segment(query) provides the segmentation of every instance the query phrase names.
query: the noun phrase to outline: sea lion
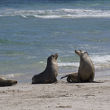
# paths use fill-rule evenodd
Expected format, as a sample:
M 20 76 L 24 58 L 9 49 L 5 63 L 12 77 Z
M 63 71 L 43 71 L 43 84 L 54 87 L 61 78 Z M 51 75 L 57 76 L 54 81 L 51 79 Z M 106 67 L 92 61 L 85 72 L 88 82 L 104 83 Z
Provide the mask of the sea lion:
M 73 83 L 80 82 L 94 82 L 93 79 L 94 81 L 95 72 L 94 65 L 87 52 L 85 52 L 81 50 L 75 50 L 75 52 L 80 58 L 80 65 L 78 71 L 78 73 L 74 73 L 61 77 L 61 79 L 67 77 L 67 81 L 71 83 L 72 83 L 75 82 Z
M 94 65 L 92 61 L 87 52 L 85 52 L 81 50 L 75 50 L 75 52 L 80 58 L 80 65 L 78 71 L 78 80 L 81 82 L 93 82 L 95 75 L 95 70 Z
M 17 84 L 17 81 L 15 80 L 10 80 L 3 78 L 0 77 L 0 87 L 9 86 L 11 86 Z
M 58 66 L 57 61 L 58 55 L 56 52 L 56 54 L 49 56 L 47 60 L 47 65 L 44 71 L 43 72 L 32 77 L 32 84 L 45 84 L 57 82 L 57 79 L 56 78 L 58 74 Z

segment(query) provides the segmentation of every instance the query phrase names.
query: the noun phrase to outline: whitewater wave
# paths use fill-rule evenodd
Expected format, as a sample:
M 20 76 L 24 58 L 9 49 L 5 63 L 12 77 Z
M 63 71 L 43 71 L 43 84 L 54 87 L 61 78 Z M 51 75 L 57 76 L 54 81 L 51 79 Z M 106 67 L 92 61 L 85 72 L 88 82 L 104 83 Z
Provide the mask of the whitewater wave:
M 94 63 L 96 68 L 99 69 L 110 68 L 110 55 L 103 55 L 105 56 L 95 55 L 97 56 L 93 56 L 91 57 Z
M 63 61 L 62 63 L 58 63 L 58 66 L 63 67 L 69 66 L 78 67 L 79 65 L 79 63 L 77 62 L 72 62 L 74 63 L 70 62 L 66 62 L 64 63 Z
M 110 10 L 103 10 L 87 9 L 58 9 L 54 10 L 56 9 L 52 10 L 24 10 L 10 9 L 6 9 L 4 10 L 0 10 L 0 17 L 7 16 L 20 16 L 24 18 L 32 17 L 39 18 L 48 19 L 63 18 L 110 18 Z
M 13 73 L 9 74 L 1 75 L 1 77 L 3 77 L 4 79 L 4 77 L 8 79 L 18 77 L 20 77 L 26 74 L 24 73 Z
M 110 55 L 106 55 L 102 56 L 98 55 L 94 55 L 96 56 L 91 56 L 91 58 L 94 64 L 96 69 L 103 69 L 110 68 Z M 68 62 L 61 62 L 57 64 L 59 65 L 57 66 L 62 67 L 74 67 L 72 68 L 77 67 L 78 69 L 79 65 L 79 62 L 72 62 L 74 63 Z

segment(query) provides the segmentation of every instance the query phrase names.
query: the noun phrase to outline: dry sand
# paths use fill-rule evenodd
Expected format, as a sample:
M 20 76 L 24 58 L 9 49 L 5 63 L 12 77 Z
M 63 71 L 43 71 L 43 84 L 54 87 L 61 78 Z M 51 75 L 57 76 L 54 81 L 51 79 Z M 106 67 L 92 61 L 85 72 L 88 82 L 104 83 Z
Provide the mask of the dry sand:
M 26 84 L 18 84 L 14 86 L 8 87 L 0 87 L 0 110 L 110 110 L 110 77 L 106 77 L 101 79 L 104 83 L 81 83 L 69 84 L 63 81 L 59 81 L 58 83 L 54 84 L 40 84 L 36 85 Z M 98 78 L 97 81 L 99 81 Z

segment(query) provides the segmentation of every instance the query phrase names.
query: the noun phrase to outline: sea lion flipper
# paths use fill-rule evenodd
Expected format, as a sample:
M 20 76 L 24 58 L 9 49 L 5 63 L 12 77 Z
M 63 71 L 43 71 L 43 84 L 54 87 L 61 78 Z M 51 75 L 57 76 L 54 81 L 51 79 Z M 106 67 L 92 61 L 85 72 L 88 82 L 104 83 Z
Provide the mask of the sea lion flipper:
M 99 81 L 92 81 L 89 83 L 103 83 L 105 82 Z
M 63 76 L 59 79 L 62 79 L 68 77 L 70 75 L 66 75 L 64 76 Z
M 67 77 L 67 82 L 72 83 L 77 83 L 78 81 L 78 73 L 77 72 L 73 73 L 66 75 L 60 78 L 62 79 L 66 77 Z

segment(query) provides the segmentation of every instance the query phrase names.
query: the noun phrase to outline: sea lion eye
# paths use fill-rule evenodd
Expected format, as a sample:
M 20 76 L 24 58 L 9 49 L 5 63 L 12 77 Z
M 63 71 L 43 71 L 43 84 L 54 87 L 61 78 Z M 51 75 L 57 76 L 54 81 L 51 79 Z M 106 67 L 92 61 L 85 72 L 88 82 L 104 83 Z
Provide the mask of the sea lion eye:
M 83 53 L 88 54 L 87 50 L 86 52 Z
M 55 58 L 54 57 L 54 55 L 51 55 L 51 59 Z
M 82 50 L 78 50 L 81 52 L 82 52 Z

